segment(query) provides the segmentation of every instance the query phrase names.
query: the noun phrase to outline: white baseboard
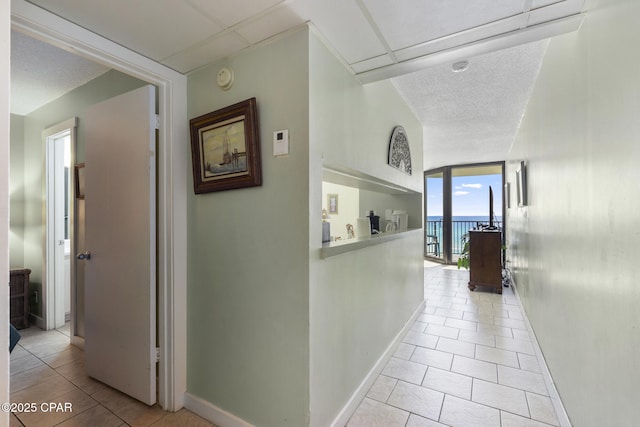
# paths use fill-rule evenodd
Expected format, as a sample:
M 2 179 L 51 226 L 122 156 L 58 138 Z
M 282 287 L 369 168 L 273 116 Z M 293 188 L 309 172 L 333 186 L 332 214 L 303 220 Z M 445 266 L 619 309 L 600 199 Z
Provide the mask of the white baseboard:
M 332 427 L 344 427 L 368 392 L 373 385 L 384 368 L 395 352 L 400 343 L 412 326 L 417 318 L 423 311 L 427 302 L 423 300 L 404 326 L 391 342 L 364 379 L 335 419 L 331 424 Z
M 427 302 L 423 301 L 418 307 L 377 361 L 343 408 L 331 424 L 332 427 L 342 427 L 346 424 L 395 352 L 397 348 L 417 318 L 424 310 L 426 303 Z M 256 427 L 251 424 L 232 414 L 206 401 L 187 392 L 184 396 L 184 406 L 191 411 L 200 416 L 222 427 Z
M 45 324 L 45 322 L 43 318 L 32 313 L 31 312 L 29 316 L 30 324 L 34 325 L 44 330 L 46 329 Z
M 551 400 L 557 416 L 560 427 L 572 427 L 569 417 L 565 409 L 558 392 L 543 354 L 538 342 L 534 331 L 526 313 L 515 284 L 513 276 L 511 279 L 511 286 L 518 302 L 521 311 L 524 315 L 523 318 L 528 329 L 540 368 Z
M 255 427 L 255 426 L 228 412 L 206 401 L 187 392 L 184 395 L 184 407 L 198 415 L 208 420 L 221 427 Z

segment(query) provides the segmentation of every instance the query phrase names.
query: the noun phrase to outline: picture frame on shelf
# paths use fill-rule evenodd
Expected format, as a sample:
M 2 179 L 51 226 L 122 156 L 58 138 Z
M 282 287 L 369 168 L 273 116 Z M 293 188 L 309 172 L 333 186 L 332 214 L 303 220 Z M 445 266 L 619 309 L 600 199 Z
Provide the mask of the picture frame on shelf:
M 338 198 L 338 194 L 327 194 L 327 211 L 329 215 L 338 215 L 339 211 Z

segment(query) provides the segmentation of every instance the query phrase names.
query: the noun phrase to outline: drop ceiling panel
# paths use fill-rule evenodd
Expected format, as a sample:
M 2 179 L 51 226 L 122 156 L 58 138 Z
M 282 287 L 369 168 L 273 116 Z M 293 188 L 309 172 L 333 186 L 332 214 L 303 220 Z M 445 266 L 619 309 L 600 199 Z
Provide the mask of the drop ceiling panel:
M 397 50 L 449 35 L 518 14 L 523 13 L 525 0 L 449 0 L 445 1 L 437 0 L 404 0 L 400 3 L 393 0 L 363 0 L 392 50 Z
M 155 60 L 160 60 L 187 48 L 197 42 L 219 32 L 224 29 L 193 7 L 185 7 L 186 3 L 169 0 L 111 0 L 107 1 L 63 0 L 50 1 L 44 0 L 32 0 L 32 2 L 79 25 Z
M 221 23 L 227 28 L 253 17 L 283 2 L 283 0 L 244 0 L 222 1 L 200 0 L 189 0 L 186 2 L 195 6 L 204 13 Z M 172 0 L 175 4 L 175 0 Z
M 532 2 L 531 9 L 535 9 L 553 4 L 561 1 L 563 0 L 532 0 Z
M 252 44 L 256 44 L 273 36 L 286 31 L 292 28 L 302 25 L 305 21 L 288 8 L 281 7 L 251 22 L 250 25 L 243 25 L 236 29 L 236 32 Z
M 200 67 L 212 63 L 212 58 L 218 59 L 229 56 L 249 46 L 232 33 L 229 33 L 205 42 L 162 61 L 163 64 L 182 73 L 186 73 Z
M 555 3 L 549 6 L 537 9 L 531 11 L 529 21 L 530 26 L 572 15 L 579 13 L 584 4 L 584 0 L 566 0 L 561 2 Z
M 388 55 L 384 55 L 377 57 L 373 58 L 360 62 L 351 65 L 351 67 L 355 73 L 365 72 L 366 71 L 379 68 L 393 64 L 392 58 Z
M 386 54 L 386 49 L 359 8 L 356 1 L 336 0 L 299 0 L 293 2 L 288 6 L 298 15 L 307 20 L 311 20 L 322 35 L 349 65 L 351 64 Z
M 459 32 L 452 35 L 417 45 L 395 52 L 396 57 L 398 61 L 403 61 L 431 54 L 489 38 L 498 35 L 517 30 L 526 25 L 527 15 L 517 15 L 512 17 L 491 23 L 465 31 Z

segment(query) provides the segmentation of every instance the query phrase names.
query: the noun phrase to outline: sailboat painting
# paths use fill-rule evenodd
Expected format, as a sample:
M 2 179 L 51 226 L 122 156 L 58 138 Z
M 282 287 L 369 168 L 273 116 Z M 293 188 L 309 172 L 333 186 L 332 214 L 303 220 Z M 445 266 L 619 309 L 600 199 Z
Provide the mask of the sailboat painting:
M 214 128 L 203 130 L 202 135 L 202 155 L 204 168 L 203 173 L 204 180 L 222 176 L 238 176 L 238 174 L 247 174 L 246 149 L 244 130 L 244 116 L 237 119 L 229 120 L 230 124 L 225 122 Z
M 255 97 L 242 102 L 190 120 L 193 161 L 194 191 L 200 193 L 217 191 L 261 185 L 260 149 L 256 102 Z

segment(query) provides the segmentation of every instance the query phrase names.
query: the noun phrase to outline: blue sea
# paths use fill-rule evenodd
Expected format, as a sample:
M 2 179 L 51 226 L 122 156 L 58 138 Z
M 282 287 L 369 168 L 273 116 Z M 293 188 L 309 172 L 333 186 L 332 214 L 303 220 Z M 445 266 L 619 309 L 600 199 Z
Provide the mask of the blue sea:
M 489 225 L 489 216 L 452 216 L 452 236 L 453 254 L 460 253 L 463 245 L 462 238 L 471 229 L 476 228 L 479 224 L 484 225 Z M 442 242 L 442 226 L 443 216 L 428 216 L 426 226 L 427 234 L 436 235 L 439 242 Z M 494 225 L 502 228 L 502 217 L 497 215 L 494 219 Z

